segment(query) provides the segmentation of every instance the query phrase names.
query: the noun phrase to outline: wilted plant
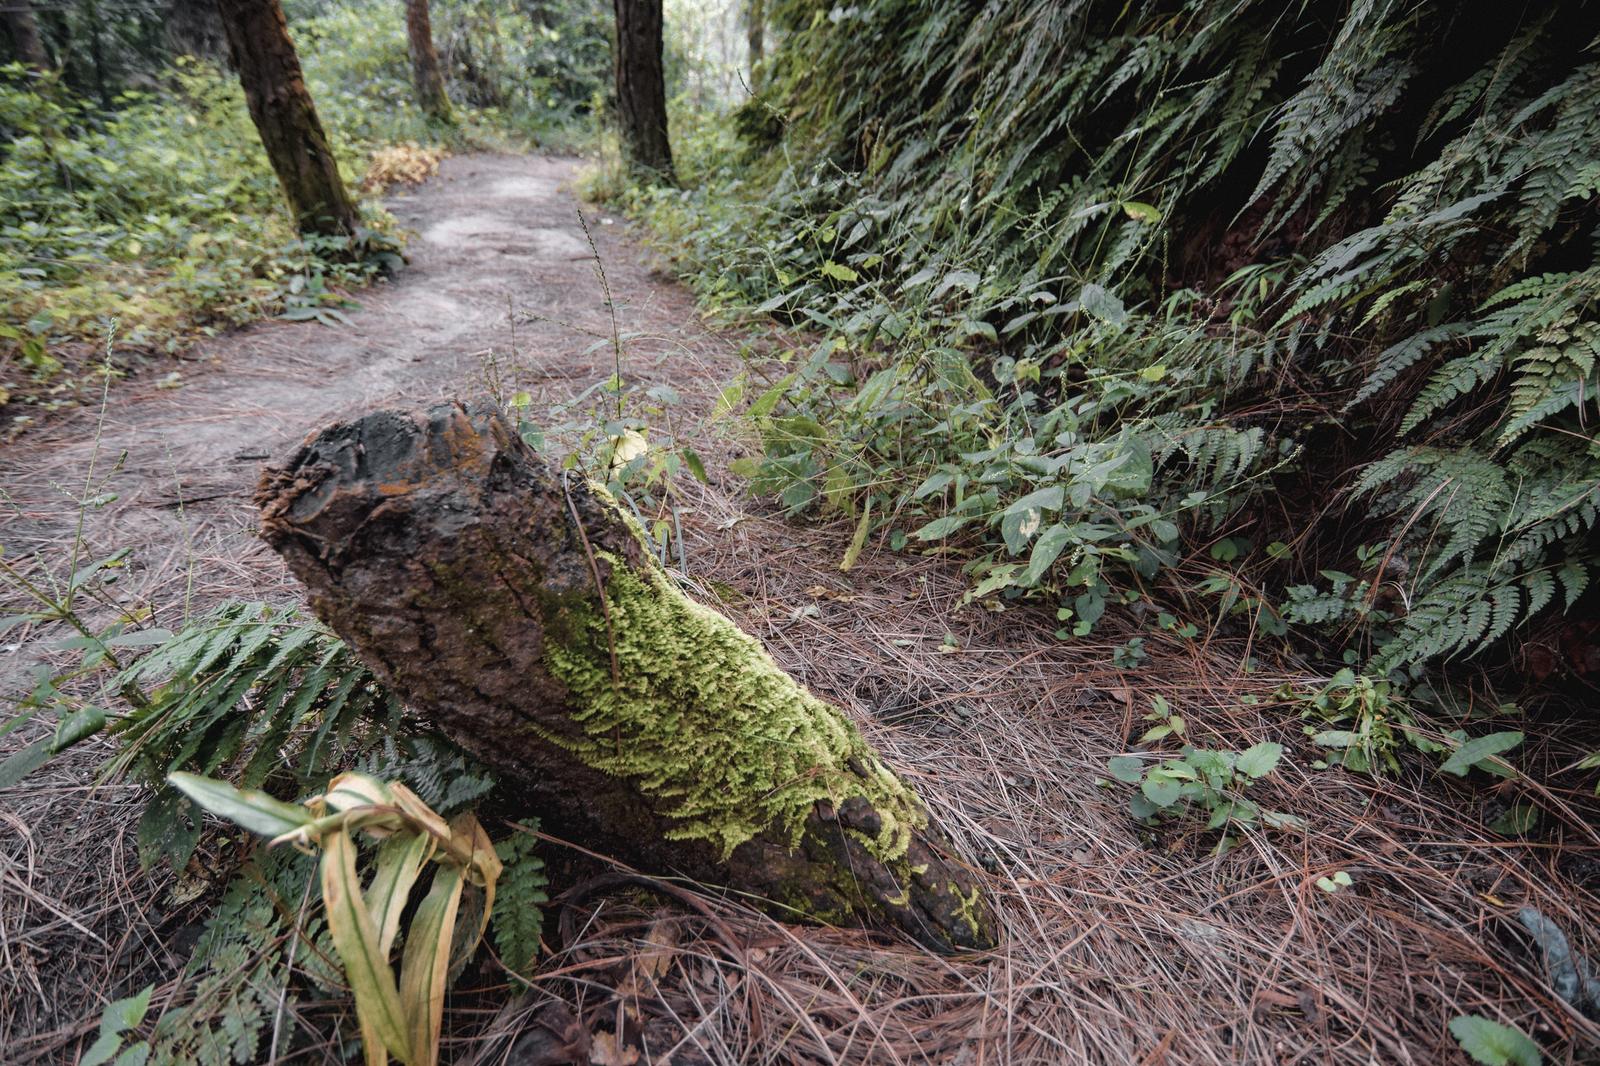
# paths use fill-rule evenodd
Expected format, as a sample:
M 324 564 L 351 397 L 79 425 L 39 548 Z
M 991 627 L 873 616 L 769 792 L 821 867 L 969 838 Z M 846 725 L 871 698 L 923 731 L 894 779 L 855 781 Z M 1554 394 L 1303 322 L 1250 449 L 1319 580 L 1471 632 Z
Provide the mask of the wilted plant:
M 491 911 L 502 864 L 481 825 L 468 813 L 447 822 L 404 786 L 352 772 L 338 775 L 323 794 L 296 806 L 259 792 L 241 790 L 217 780 L 181 772 L 170 775 L 169 782 L 207 810 L 270 839 L 270 845 L 288 843 L 303 850 L 321 849 L 320 883 L 329 931 L 352 991 L 368 1066 L 383 1066 L 390 1054 L 408 1066 L 433 1066 L 437 1061 L 445 985 L 450 971 L 459 907 L 467 883 L 483 890 L 483 905 L 469 937 L 459 943 L 456 958 L 465 959 L 481 939 Z M 388 958 L 412 892 L 429 860 L 437 864 L 429 890 L 417 906 L 409 924 L 398 979 Z M 366 891 L 357 870 L 355 834 L 360 831 L 381 842 Z

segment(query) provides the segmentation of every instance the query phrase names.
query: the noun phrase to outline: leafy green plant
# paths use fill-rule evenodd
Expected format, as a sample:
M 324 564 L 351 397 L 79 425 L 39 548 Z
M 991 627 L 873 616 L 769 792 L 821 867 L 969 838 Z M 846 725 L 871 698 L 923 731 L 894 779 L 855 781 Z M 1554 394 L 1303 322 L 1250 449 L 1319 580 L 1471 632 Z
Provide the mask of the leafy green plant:
M 353 995 L 368 1063 L 383 1064 L 387 1052 L 409 1066 L 431 1066 L 436 1063 L 446 981 L 452 966 L 452 946 L 463 960 L 479 942 L 491 914 L 502 863 L 474 817 L 464 814 L 448 824 L 403 786 L 348 772 L 332 779 L 326 792 L 299 806 L 191 773 L 170 774 L 169 782 L 198 805 L 276 843 L 322 852 L 320 883 L 328 929 Z M 388 960 L 414 887 L 429 860 L 437 862 L 430 887 L 410 918 L 398 980 Z M 481 917 L 466 940 L 456 941 L 457 913 L 468 883 L 483 891 Z M 382 842 L 365 889 L 357 872 L 355 834 L 359 830 Z
M 1357 674 L 1347 667 L 1335 673 L 1322 689 L 1302 697 L 1290 690 L 1280 693 L 1305 706 L 1303 716 L 1318 719 L 1318 724 L 1304 726 L 1313 744 L 1326 750 L 1325 763 L 1360 772 L 1398 771 L 1397 752 L 1408 743 L 1426 747 L 1412 728 L 1413 719 L 1404 701 L 1393 694 L 1391 682 Z
M 1503 731 L 1468 739 L 1462 731 L 1455 731 L 1450 735 L 1456 746 L 1439 769 L 1443 772 L 1465 777 L 1474 769 L 1481 769 L 1493 775 L 1504 777 L 1514 776 L 1515 770 L 1501 756 L 1523 743 L 1524 733 L 1514 731 Z
M 1518 1029 L 1474 1014 L 1457 1016 L 1449 1024 L 1450 1033 L 1473 1060 L 1486 1066 L 1541 1066 L 1543 1059 L 1538 1047 L 1527 1035 Z
M 1151 711 L 1143 716 L 1144 721 L 1154 723 L 1139 739 L 1139 744 L 1150 744 L 1170 736 L 1184 737 L 1187 730 L 1187 724 L 1183 716 L 1174 712 L 1167 700 L 1159 694 L 1150 697 Z
M 1153 763 L 1134 755 L 1115 756 L 1108 762 L 1108 769 L 1114 779 L 1138 787 L 1128 800 L 1131 815 L 1142 822 L 1152 823 L 1183 818 L 1193 812 L 1204 818 L 1206 829 L 1222 831 L 1215 850 L 1220 854 L 1233 846 L 1237 830 L 1256 825 L 1272 828 L 1298 828 L 1303 824 L 1297 816 L 1265 810 L 1244 795 L 1251 784 L 1274 772 L 1282 756 L 1282 746 L 1263 741 L 1242 752 L 1202 749 L 1185 745 L 1178 755 Z
M 109 1003 L 102 1015 L 96 1039 L 84 1052 L 77 1066 L 104 1066 L 107 1062 L 117 1066 L 142 1066 L 150 1054 L 150 1044 L 142 1040 L 124 1046 L 127 1034 L 141 1025 L 148 1010 L 154 986 L 147 986 L 138 993 Z
M 821 16 L 809 0 L 779 0 L 771 10 L 783 42 L 767 61 L 761 106 L 783 118 L 776 140 L 740 142 L 741 117 L 692 124 L 678 153 L 689 187 L 631 194 L 706 301 L 766 313 L 823 333 L 809 358 L 751 367 L 749 415 L 760 449 L 741 469 L 792 512 L 838 513 L 887 546 L 961 553 L 979 595 L 1000 606 L 1021 596 L 1053 600 L 1071 636 L 1089 632 L 1127 589 L 1217 596 L 1219 623 L 1275 636 L 1289 626 L 1370 675 L 1400 680 L 1517 639 L 1531 619 L 1575 608 L 1600 564 L 1593 533 L 1600 510 L 1600 456 L 1591 431 L 1597 393 L 1594 141 L 1600 90 L 1578 15 L 1560 8 L 1480 34 L 1467 7 L 1345 4 L 1285 13 L 1269 5 L 973 3 L 912 17 L 902 0 L 873 0 Z M 1280 551 L 1253 553 L 1236 530 L 1266 524 Z M 1173 577 L 1205 555 L 1214 567 L 1198 589 Z M 1361 543 L 1359 576 L 1340 571 L 1352 536 Z

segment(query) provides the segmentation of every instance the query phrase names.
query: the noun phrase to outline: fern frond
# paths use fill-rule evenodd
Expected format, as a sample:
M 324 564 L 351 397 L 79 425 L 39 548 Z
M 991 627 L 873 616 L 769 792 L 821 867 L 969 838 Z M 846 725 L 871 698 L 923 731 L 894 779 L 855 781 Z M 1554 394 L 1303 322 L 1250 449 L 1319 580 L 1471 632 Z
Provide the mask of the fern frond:
M 526 831 L 515 832 L 495 846 L 503 866 L 496 908 L 491 917 L 491 930 L 501 963 L 514 974 L 530 974 L 540 952 L 543 923 L 543 906 L 548 902 L 545 864 L 537 853 L 538 820 L 529 819 L 522 823 Z

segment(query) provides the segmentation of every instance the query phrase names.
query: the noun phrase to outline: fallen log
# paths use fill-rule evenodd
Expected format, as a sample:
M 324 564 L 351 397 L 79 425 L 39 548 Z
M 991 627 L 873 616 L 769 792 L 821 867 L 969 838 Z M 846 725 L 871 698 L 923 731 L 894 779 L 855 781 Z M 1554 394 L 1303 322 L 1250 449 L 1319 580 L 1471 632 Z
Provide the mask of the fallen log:
M 990 946 L 996 938 L 993 915 L 973 873 L 954 853 L 911 788 L 889 770 L 840 711 L 807 692 L 727 618 L 687 598 L 657 566 L 636 527 L 603 490 L 548 464 L 523 443 L 492 402 L 438 405 L 423 412 L 383 411 L 325 428 L 261 480 L 262 534 L 309 590 L 312 607 L 414 711 L 497 773 L 515 800 L 565 835 L 653 874 L 677 874 L 751 895 L 781 915 L 831 923 L 898 927 L 925 946 L 946 951 Z

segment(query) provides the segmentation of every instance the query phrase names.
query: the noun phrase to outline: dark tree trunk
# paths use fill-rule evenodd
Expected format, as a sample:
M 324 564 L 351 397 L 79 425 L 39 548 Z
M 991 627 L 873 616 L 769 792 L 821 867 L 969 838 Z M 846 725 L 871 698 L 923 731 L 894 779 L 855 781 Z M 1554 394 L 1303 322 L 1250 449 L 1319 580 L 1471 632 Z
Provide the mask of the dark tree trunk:
M 745 7 L 745 24 L 748 52 L 748 62 L 752 89 L 759 88 L 760 73 L 757 69 L 764 55 L 765 5 L 764 0 L 747 0 Z
M 224 32 L 214 0 L 172 0 L 165 28 L 169 46 L 177 53 L 208 59 L 220 64 L 227 61 L 228 55 Z
M 105 60 L 102 39 L 102 26 L 97 4 L 91 2 L 85 5 L 85 13 L 88 24 L 90 51 L 93 68 L 95 87 L 103 109 L 108 111 L 112 109 L 112 102 L 106 79 Z
M 419 104 L 425 114 L 436 121 L 445 122 L 453 121 L 441 66 L 434 42 L 428 0 L 406 0 L 406 20 L 413 81 Z
M 342 236 L 355 233 L 357 213 L 339 173 L 337 163 L 304 82 L 302 71 L 278 0 L 217 0 L 233 65 L 237 69 L 253 120 L 301 233 Z
M 17 60 L 38 71 L 45 72 L 50 69 L 49 58 L 44 46 L 30 0 L 5 0 L 0 5 L 0 15 L 11 38 Z
M 674 179 L 667 121 L 663 61 L 663 25 L 662 0 L 614 0 L 616 39 L 614 59 L 616 91 L 623 154 L 630 168 L 668 182 Z
M 722 884 L 769 902 L 779 915 L 840 923 L 896 926 L 936 950 L 992 945 L 995 922 L 976 877 L 955 855 L 912 790 L 886 768 L 843 714 L 805 691 L 727 618 L 689 600 L 656 565 L 631 522 L 607 496 L 539 459 L 491 403 L 443 404 L 419 413 L 387 411 L 325 429 L 261 481 L 262 533 L 310 590 L 312 606 L 413 710 L 498 773 L 509 802 L 537 814 L 560 833 L 645 870 Z

